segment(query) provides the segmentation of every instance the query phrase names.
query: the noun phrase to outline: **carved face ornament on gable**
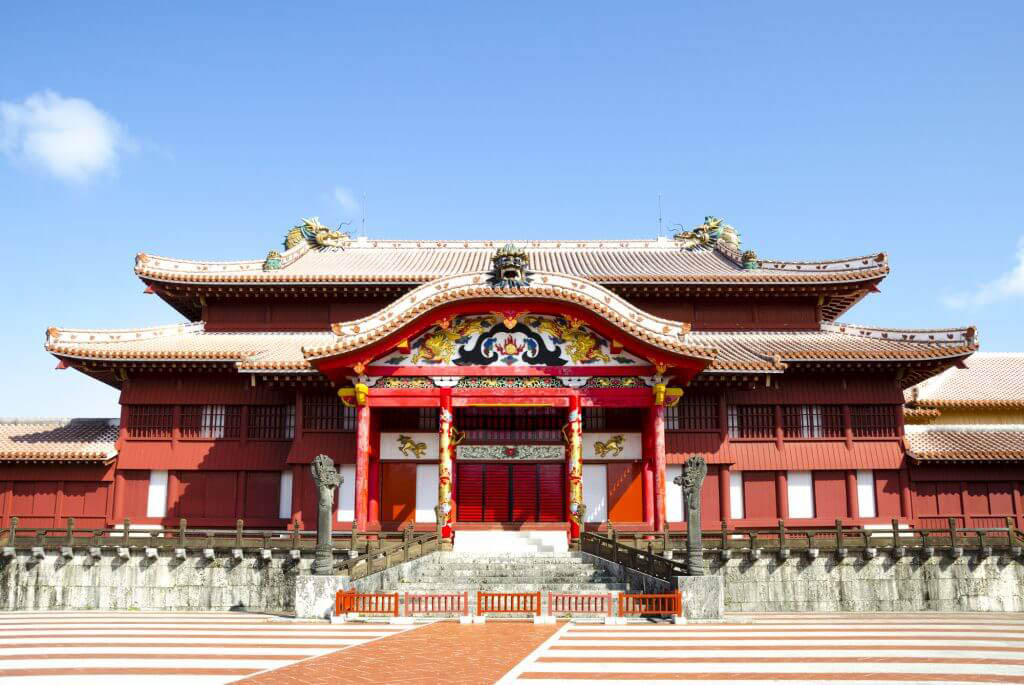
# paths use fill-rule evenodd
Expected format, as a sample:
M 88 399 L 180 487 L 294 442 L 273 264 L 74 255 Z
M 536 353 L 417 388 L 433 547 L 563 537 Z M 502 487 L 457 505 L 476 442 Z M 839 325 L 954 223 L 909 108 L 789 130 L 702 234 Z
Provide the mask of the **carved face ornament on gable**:
M 492 268 L 488 284 L 497 289 L 507 289 L 530 286 L 532 274 L 529 270 L 529 259 L 526 252 L 509 242 L 503 247 L 498 249 L 492 258 Z

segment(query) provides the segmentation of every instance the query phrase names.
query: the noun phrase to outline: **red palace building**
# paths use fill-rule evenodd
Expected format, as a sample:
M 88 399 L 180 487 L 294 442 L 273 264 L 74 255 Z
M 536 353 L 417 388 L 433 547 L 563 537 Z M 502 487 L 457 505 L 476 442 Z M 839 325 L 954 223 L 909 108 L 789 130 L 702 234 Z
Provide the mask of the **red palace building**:
M 920 523 L 914 495 L 922 480 L 955 482 L 964 489 L 987 478 L 983 468 L 950 462 L 924 465 L 907 456 L 903 417 L 904 389 L 962 362 L 978 347 L 974 329 L 881 330 L 836 322 L 889 273 L 885 254 L 819 262 L 769 261 L 742 249 L 735 229 L 710 216 L 701 226 L 667 239 L 497 242 L 377 240 L 332 231 L 312 218 L 288 231 L 284 250 L 255 261 L 205 262 L 138 254 L 135 270 L 147 287 L 190 321 L 156 328 L 105 330 L 50 328 L 45 348 L 67 366 L 120 389 L 121 421 L 87 420 L 3 424 L 0 439 L 0 519 L 18 516 L 21 526 L 61 526 L 72 515 L 78 526 L 132 524 L 230 526 L 240 517 L 251 528 L 316 527 L 316 496 L 308 465 L 318 453 L 332 456 L 343 476 L 334 519 L 339 529 L 396 530 L 412 524 L 432 530 L 440 510 L 445 534 L 491 528 L 592 529 L 653 530 L 684 527 L 680 491 L 672 480 L 688 457 L 699 453 L 709 463 L 702 512 L 705 527 L 814 526 Z

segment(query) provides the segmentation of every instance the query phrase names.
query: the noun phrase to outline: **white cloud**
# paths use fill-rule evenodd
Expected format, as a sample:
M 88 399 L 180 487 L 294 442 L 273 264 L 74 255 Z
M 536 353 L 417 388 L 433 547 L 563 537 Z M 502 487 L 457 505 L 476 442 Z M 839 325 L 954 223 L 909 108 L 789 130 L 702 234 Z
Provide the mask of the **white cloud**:
M 80 98 L 66 98 L 53 91 L 45 91 L 29 96 L 22 104 L 0 101 L 0 150 L 16 162 L 28 162 L 65 181 L 84 182 L 94 175 L 114 168 L 121 153 L 133 147 L 133 143 L 124 133 L 118 122 L 88 101 Z
M 974 293 L 955 295 L 943 298 L 944 303 L 951 308 L 963 309 L 976 306 L 982 306 L 995 301 L 1017 296 L 1024 296 L 1024 236 L 1018 242 L 1016 257 L 1016 263 L 1010 271 L 983 285 Z
M 360 204 L 355 195 L 351 190 L 340 186 L 336 186 L 333 191 L 333 197 L 344 210 L 349 213 L 357 213 L 360 209 Z

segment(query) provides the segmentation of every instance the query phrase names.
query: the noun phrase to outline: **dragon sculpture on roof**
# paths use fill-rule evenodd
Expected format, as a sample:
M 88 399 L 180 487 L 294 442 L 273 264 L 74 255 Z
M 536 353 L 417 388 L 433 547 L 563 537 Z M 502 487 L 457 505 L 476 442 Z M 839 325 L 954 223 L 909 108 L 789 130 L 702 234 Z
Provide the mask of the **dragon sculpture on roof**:
M 303 218 L 300 223 L 292 227 L 288 232 L 284 241 L 284 248 L 288 250 L 304 242 L 314 246 L 332 246 L 338 241 L 349 239 L 349 234 L 338 230 L 332 230 L 321 224 L 318 217 Z
M 690 250 L 701 248 L 711 248 L 720 243 L 734 250 L 738 251 L 740 247 L 740 236 L 736 229 L 729 225 L 724 223 L 722 219 L 712 216 L 706 216 L 703 224 L 689 231 L 681 231 L 676 233 L 674 237 L 681 245 L 683 249 Z

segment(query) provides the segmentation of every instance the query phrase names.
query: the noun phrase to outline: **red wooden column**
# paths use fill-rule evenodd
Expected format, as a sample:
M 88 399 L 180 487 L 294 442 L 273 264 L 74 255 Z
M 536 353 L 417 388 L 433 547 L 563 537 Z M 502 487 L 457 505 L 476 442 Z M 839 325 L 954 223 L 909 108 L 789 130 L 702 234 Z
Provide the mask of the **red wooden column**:
M 568 493 L 570 528 L 570 537 L 575 540 L 579 538 L 585 515 L 582 478 L 583 474 L 582 441 L 582 418 L 580 396 L 574 391 L 570 396 L 569 401 L 568 423 L 566 427 L 568 448 L 567 452 L 568 464 Z
M 454 510 L 452 502 L 452 482 L 453 456 L 452 436 L 453 428 L 452 389 L 448 387 L 441 387 L 439 395 L 439 470 L 438 503 L 443 520 L 441 532 L 443 538 L 452 538 L 452 525 L 454 518 Z
M 731 518 L 731 470 L 729 464 L 721 464 L 719 474 L 719 488 L 721 519 L 728 527 Z
M 370 433 L 370 406 L 364 403 L 357 406 L 356 439 L 355 499 L 354 506 L 357 529 L 362 532 L 366 531 L 368 518 L 369 462 L 371 448 Z
M 663 531 L 666 524 L 665 484 L 666 472 L 666 457 L 665 434 L 664 405 L 656 404 L 650 408 L 651 415 L 654 482 L 654 531 Z
M 901 513 L 903 517 L 912 521 L 913 517 L 909 472 L 905 465 L 899 472 L 900 497 L 901 507 Z
M 643 445 L 642 468 L 641 472 L 643 519 L 644 523 L 653 527 L 654 523 L 654 480 L 653 457 L 653 429 L 649 413 L 643 429 Z
M 778 518 L 785 520 L 789 518 L 788 493 L 788 475 L 786 471 L 778 470 L 776 473 L 776 493 Z
M 368 477 L 368 524 L 371 529 L 380 530 L 381 486 L 380 439 L 380 417 L 379 413 L 373 413 L 370 422 L 370 448 L 371 456 L 369 460 Z
M 857 474 L 855 470 L 848 470 L 846 473 L 846 486 L 847 494 L 848 514 L 849 518 L 854 519 L 859 518 L 859 496 L 857 486 Z

